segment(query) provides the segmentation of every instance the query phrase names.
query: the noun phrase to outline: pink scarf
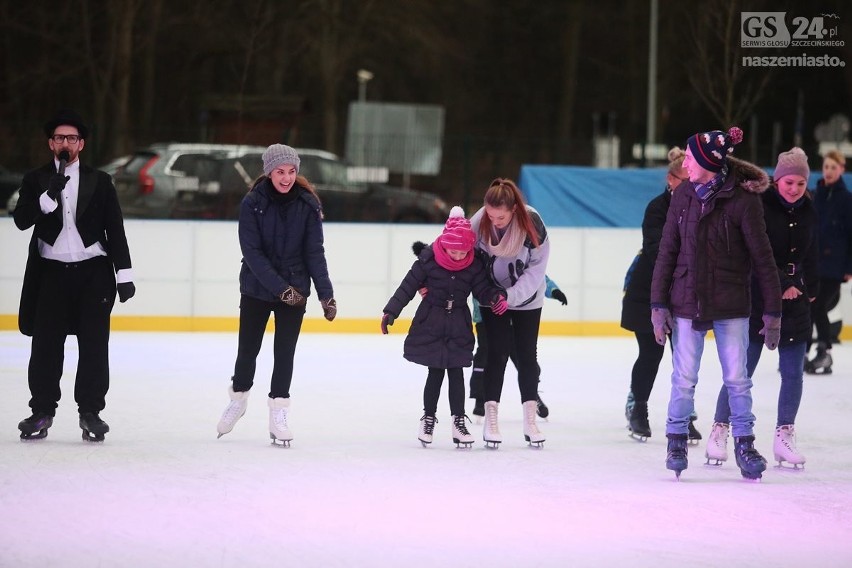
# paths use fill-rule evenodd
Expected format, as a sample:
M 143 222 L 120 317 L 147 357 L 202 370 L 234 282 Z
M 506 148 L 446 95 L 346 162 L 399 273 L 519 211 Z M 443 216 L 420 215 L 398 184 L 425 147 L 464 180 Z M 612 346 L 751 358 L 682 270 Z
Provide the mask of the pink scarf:
M 474 256 L 472 249 L 462 260 L 454 260 L 447 254 L 441 243 L 441 237 L 439 236 L 432 245 L 432 249 L 437 263 L 442 267 L 450 271 L 459 271 L 464 269 L 471 265 Z

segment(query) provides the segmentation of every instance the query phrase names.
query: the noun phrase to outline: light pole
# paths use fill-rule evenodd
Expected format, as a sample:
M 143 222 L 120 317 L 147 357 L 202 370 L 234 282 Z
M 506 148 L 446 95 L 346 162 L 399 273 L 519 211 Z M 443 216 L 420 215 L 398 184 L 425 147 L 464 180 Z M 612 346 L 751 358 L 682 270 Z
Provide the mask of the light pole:
M 366 121 L 367 121 L 365 104 L 366 100 L 366 91 L 367 83 L 375 76 L 371 71 L 364 69 L 359 69 L 356 74 L 359 86 L 358 92 L 359 112 L 359 121 L 361 144 L 359 155 L 360 161 L 359 166 L 366 166 L 366 148 L 367 142 Z
M 356 74 L 359 85 L 358 101 L 362 103 L 366 101 L 366 90 L 367 84 L 372 78 L 373 80 L 374 75 L 371 71 L 364 69 L 359 69 Z

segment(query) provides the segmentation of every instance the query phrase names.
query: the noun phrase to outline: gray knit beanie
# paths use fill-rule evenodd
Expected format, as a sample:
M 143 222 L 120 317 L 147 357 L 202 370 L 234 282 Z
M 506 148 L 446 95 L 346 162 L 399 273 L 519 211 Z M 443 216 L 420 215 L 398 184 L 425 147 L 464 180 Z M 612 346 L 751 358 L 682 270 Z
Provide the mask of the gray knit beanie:
M 790 151 L 779 153 L 777 165 L 773 173 L 773 179 L 777 181 L 781 178 L 788 175 L 799 175 L 807 180 L 809 176 L 810 172 L 805 152 L 800 147 L 793 147 Z
M 283 165 L 293 165 L 298 173 L 300 165 L 300 159 L 297 153 L 292 147 L 281 144 L 273 144 L 266 149 L 262 155 L 263 163 L 263 172 L 268 177 L 274 169 Z

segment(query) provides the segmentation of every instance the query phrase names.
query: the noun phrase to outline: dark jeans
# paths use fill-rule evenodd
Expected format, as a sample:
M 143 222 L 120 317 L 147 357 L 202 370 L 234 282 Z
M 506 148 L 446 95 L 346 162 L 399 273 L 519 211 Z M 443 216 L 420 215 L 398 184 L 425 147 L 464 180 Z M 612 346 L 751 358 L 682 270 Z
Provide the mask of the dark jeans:
M 248 391 L 253 385 L 257 359 L 270 313 L 275 315 L 274 348 L 274 360 L 269 398 L 289 398 L 289 391 L 291 384 L 295 351 L 305 311 L 305 307 L 295 307 L 279 302 L 267 302 L 242 294 L 240 305 L 240 318 L 238 340 L 238 351 L 233 378 L 233 391 L 238 392 Z
M 61 396 L 60 379 L 63 371 L 65 342 L 68 335 L 77 335 L 79 350 L 74 395 L 80 412 L 99 412 L 105 408 L 105 397 L 109 387 L 109 358 L 110 314 L 115 301 L 116 284 L 111 262 L 105 257 L 101 256 L 81 262 L 65 263 L 44 259 L 40 261 L 41 274 L 28 374 L 32 410 L 54 415 Z
M 803 392 L 803 367 L 806 343 L 803 341 L 791 344 L 780 344 L 778 349 L 781 384 L 779 393 L 776 426 L 781 426 L 795 423 Z M 752 377 L 760 358 L 764 342 L 751 340 L 749 344 L 747 354 L 747 376 Z M 715 418 L 716 422 L 728 423 L 730 414 L 727 389 L 723 385 L 718 397 Z
M 515 363 L 518 370 L 518 385 L 522 402 L 536 400 L 540 370 L 537 360 L 537 342 L 541 313 L 541 308 L 532 310 L 509 310 L 501 316 L 497 316 L 489 309 L 482 309 L 482 318 L 488 345 L 488 353 L 484 376 L 485 401 L 500 401 L 506 366 L 514 345 L 517 355 Z
M 648 402 L 665 348 L 657 343 L 653 332 L 635 332 L 636 339 L 639 347 L 639 353 L 632 370 L 631 383 L 631 388 L 636 402 Z
M 465 416 L 464 406 L 465 392 L 463 371 L 461 367 L 446 369 L 448 380 L 448 392 L 451 414 L 455 416 Z M 436 412 L 445 370 L 440 368 L 429 368 L 423 395 L 424 414 L 434 416 Z

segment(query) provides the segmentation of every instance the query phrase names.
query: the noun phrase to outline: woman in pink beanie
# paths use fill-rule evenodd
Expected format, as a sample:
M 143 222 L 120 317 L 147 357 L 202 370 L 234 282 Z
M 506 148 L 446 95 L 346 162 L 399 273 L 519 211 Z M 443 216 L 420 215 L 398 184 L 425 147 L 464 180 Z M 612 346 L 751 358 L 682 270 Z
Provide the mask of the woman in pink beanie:
M 507 308 L 505 294 L 488 279 L 484 261 L 474 250 L 475 237 L 461 207 L 453 207 L 442 233 L 431 245 L 424 248 L 383 310 L 381 325 L 382 333 L 387 334 L 389 328 L 422 287 L 429 289 L 417 309 L 404 344 L 404 359 L 429 368 L 423 396 L 424 413 L 421 419 L 418 438 L 424 446 L 432 442 L 440 391 L 445 372 L 448 377 L 448 389 L 452 423 L 452 439 L 458 445 L 470 447 L 475 440 L 466 427 L 464 378 L 462 369 L 472 365 L 474 344 L 471 315 L 466 298 L 472 293 L 482 305 L 491 307 L 495 314 L 502 314 Z
M 797 450 L 794 426 L 802 397 L 803 383 L 803 366 L 807 343 L 811 336 L 810 306 L 819 291 L 818 256 L 816 232 L 817 216 L 813 201 L 807 190 L 809 171 L 806 154 L 797 146 L 780 154 L 774 173 L 774 184 L 761 196 L 766 229 L 781 285 L 782 311 L 780 338 L 778 349 L 781 384 L 778 398 L 776 426 L 773 448 L 774 457 L 780 466 L 785 462 L 796 468 L 805 464 L 805 457 Z M 752 378 L 764 346 L 764 336 L 760 335 L 764 303 L 760 288 L 752 281 L 752 309 L 747 356 L 747 375 Z M 720 427 L 727 432 L 731 414 L 727 389 L 723 387 L 719 393 L 715 417 L 714 434 Z M 708 443 L 707 455 L 711 457 L 727 444 L 727 437 L 716 439 L 712 435 Z

